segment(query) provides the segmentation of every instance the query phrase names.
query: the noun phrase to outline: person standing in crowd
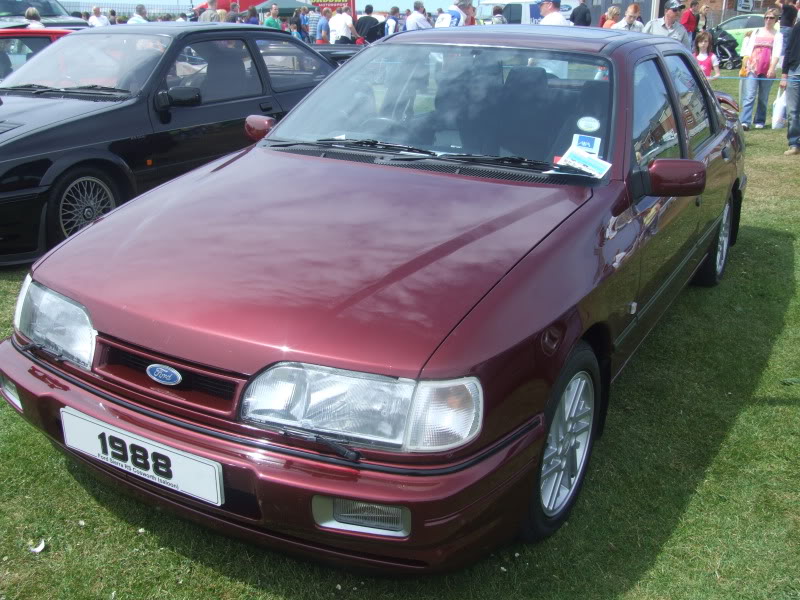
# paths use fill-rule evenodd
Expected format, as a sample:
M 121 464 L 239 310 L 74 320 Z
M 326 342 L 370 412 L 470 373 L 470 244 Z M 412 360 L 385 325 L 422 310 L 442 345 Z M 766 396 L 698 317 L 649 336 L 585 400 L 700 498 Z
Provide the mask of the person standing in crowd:
M 698 29 L 698 18 L 700 9 L 698 0 L 691 0 L 688 11 L 684 11 L 681 17 L 680 22 L 684 27 L 689 35 L 690 41 L 692 43 Z
M 791 31 L 797 19 L 798 11 L 795 5 L 795 0 L 784 0 L 781 4 L 780 0 L 778 1 L 781 6 L 780 23 L 780 31 L 783 37 L 783 50 L 782 54 L 785 54 L 788 44 Z
M 568 21 L 562 14 L 560 10 L 561 0 L 544 0 L 540 5 L 540 10 L 542 17 L 538 24 L 543 25 L 571 26 L 572 22 Z
M 606 12 L 606 19 L 602 27 L 604 28 L 611 29 L 615 25 L 621 20 L 621 11 L 619 7 L 615 5 L 611 5 Z
M 406 22 L 406 30 L 410 31 L 415 30 L 432 28 L 426 17 L 425 12 L 424 3 L 420 0 L 416 0 L 414 3 L 414 10 L 408 18 Z
M 508 22 L 506 18 L 503 14 L 503 6 L 498 5 L 493 7 L 493 13 L 491 21 L 492 24 L 507 24 Z
M 116 12 L 113 8 L 108 11 L 108 15 L 109 25 L 113 25 L 117 24 L 117 17 Z
M 176 22 L 185 22 L 187 21 L 187 17 L 186 13 L 182 13 L 184 12 L 180 13 L 176 19 Z
M 691 50 L 691 46 L 688 33 L 684 27 L 679 22 L 681 11 L 686 7 L 677 0 L 667 0 L 664 5 L 665 10 L 664 17 L 650 20 L 643 28 L 644 33 L 667 37 L 674 39 L 682 43 L 686 48 Z
M 254 6 L 252 6 L 247 9 L 246 17 L 243 23 L 257 25 L 259 24 L 259 20 L 257 11 Z
M 388 36 L 400 31 L 399 26 L 399 7 L 394 6 L 390 9 L 390 13 L 385 22 L 385 27 L 384 36 Z
M 318 11 L 317 7 L 312 6 L 309 12 L 308 18 L 309 26 L 309 44 L 315 44 L 317 39 L 317 32 L 320 19 L 320 14 Z
M 771 8 L 766 11 L 764 18 L 766 26 L 757 29 L 743 41 L 742 50 L 742 56 L 748 57 L 747 62 L 742 66 L 745 73 L 742 107 L 740 118 L 743 128 L 747 131 L 754 120 L 755 129 L 763 129 L 766 122 L 768 97 L 775 77 L 777 65 L 782 55 L 783 45 L 782 34 L 777 30 L 778 14 L 777 9 Z M 755 105 L 755 120 L 753 117 Z
M 697 19 L 698 19 L 697 28 L 696 30 L 698 33 L 704 31 L 709 31 L 713 26 L 710 16 L 710 10 L 711 10 L 709 5 L 702 5 L 699 12 Z
M 110 25 L 108 18 L 101 13 L 101 9 L 95 5 L 92 9 L 92 13 L 94 13 L 90 17 L 88 22 L 90 27 L 99 27 L 106 26 Z
M 571 12 L 569 19 L 575 26 L 591 26 L 591 22 L 592 18 L 590 9 L 586 5 L 584 0 L 579 0 L 579 4 Z
M 317 44 L 327 44 L 331 43 L 329 22 L 332 13 L 331 9 L 326 7 L 322 11 L 317 28 Z
M 630 31 L 638 33 L 642 32 L 644 26 L 639 20 L 640 12 L 640 8 L 638 4 L 635 3 L 628 6 L 622 19 L 611 28 L 613 29 Z
M 301 10 L 302 31 L 301 32 L 304 41 L 308 42 L 309 38 L 309 21 L 308 16 L 309 8 L 305 5 Z
M 800 155 L 800 24 L 796 23 L 791 30 L 783 60 L 780 87 L 786 90 L 787 132 L 788 148 L 783 154 L 788 156 Z
M 34 29 L 45 28 L 45 25 L 41 23 L 41 19 L 40 15 L 38 11 L 35 7 L 28 7 L 23 15 L 28 22 L 28 29 Z
M 329 22 L 332 40 L 334 44 L 354 44 L 358 34 L 353 24 L 352 16 L 350 15 L 351 9 L 348 5 L 341 8 L 337 8 L 337 13 Z
M 295 31 L 299 34 L 292 36 L 302 40 L 303 36 L 302 9 L 297 7 L 289 21 L 290 33 Z
M 277 4 L 273 3 L 270 9 L 270 14 L 268 18 L 264 22 L 264 27 L 281 30 L 282 29 L 280 20 L 279 19 L 279 8 Z
M 138 4 L 135 8 L 135 13 L 127 21 L 128 24 L 143 24 L 149 22 L 146 17 L 147 13 L 146 7 L 142 4 Z
M 694 56 L 707 79 L 712 80 L 720 77 L 719 60 L 712 48 L 713 39 L 711 33 L 702 31 L 697 34 L 694 44 Z
M 445 27 L 465 26 L 469 18 L 474 12 L 474 8 L 472 4 L 472 0 L 458 0 L 440 15 L 437 18 L 435 25 L 436 28 Z
M 358 18 L 355 26 L 359 36 L 366 39 L 374 26 L 378 25 L 378 20 L 372 16 L 373 8 L 372 4 L 367 4 L 364 9 L 364 15 Z
M 200 15 L 199 22 L 219 22 L 220 18 L 217 9 L 217 0 L 207 0 L 207 9 Z

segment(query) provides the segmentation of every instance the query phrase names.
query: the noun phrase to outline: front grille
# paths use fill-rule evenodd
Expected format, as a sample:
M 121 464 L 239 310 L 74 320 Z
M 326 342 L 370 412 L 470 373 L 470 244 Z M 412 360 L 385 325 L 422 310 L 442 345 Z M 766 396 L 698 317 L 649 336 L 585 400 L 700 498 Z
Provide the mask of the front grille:
M 106 381 L 131 391 L 130 399 L 160 408 L 174 407 L 198 411 L 225 418 L 234 418 L 237 395 L 246 382 L 246 377 L 239 374 L 216 371 L 211 368 L 130 346 L 116 340 L 103 337 L 98 339 L 98 360 L 93 370 Z M 176 385 L 165 385 L 150 378 L 146 371 L 153 364 L 167 365 L 180 373 L 181 381 Z

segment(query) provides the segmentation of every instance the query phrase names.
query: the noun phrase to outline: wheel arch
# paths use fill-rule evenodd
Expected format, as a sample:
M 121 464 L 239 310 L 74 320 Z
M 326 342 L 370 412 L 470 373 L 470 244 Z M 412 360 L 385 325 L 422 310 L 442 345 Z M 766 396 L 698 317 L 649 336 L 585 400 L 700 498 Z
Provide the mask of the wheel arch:
M 133 172 L 124 160 L 115 155 L 96 152 L 79 152 L 67 157 L 61 158 L 54 162 L 45 174 L 40 183 L 44 186 L 50 186 L 67 172 L 72 169 L 87 167 L 96 168 L 109 173 L 120 187 L 123 202 L 136 195 L 136 182 Z

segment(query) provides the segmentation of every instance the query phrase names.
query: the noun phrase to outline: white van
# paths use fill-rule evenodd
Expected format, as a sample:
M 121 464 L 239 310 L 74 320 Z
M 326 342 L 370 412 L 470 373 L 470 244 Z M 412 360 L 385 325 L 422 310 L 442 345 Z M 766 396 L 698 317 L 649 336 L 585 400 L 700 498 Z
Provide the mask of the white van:
M 503 13 L 509 24 L 537 24 L 541 18 L 540 8 L 541 0 L 524 0 L 520 2 L 512 2 L 504 4 Z M 574 0 L 574 2 L 566 2 L 562 1 L 560 9 L 565 18 L 569 19 L 570 15 L 577 4 L 578 0 Z M 489 23 L 491 20 L 491 7 L 498 5 L 495 3 L 489 7 Z M 485 0 L 480 3 L 479 8 L 484 5 Z

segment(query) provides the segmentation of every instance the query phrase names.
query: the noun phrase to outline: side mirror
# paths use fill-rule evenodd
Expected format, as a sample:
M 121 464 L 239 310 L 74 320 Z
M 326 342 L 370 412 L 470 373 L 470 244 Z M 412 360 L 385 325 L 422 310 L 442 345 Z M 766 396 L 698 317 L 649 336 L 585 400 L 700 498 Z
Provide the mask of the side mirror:
M 739 114 L 739 107 L 733 97 L 726 93 L 717 91 L 716 90 L 715 95 L 719 103 L 725 108 L 729 108 L 735 113 Z
M 267 136 L 277 122 L 275 118 L 261 115 L 249 115 L 245 121 L 245 133 L 253 141 L 257 142 Z
M 168 110 L 170 106 L 195 106 L 201 104 L 201 96 L 200 89 L 195 87 L 173 87 L 166 91 L 161 91 L 156 94 L 155 101 L 156 109 L 160 111 Z
M 706 168 L 704 163 L 699 161 L 686 159 L 661 159 L 653 161 L 648 170 L 649 180 L 649 196 L 697 196 L 704 192 L 706 184 Z

